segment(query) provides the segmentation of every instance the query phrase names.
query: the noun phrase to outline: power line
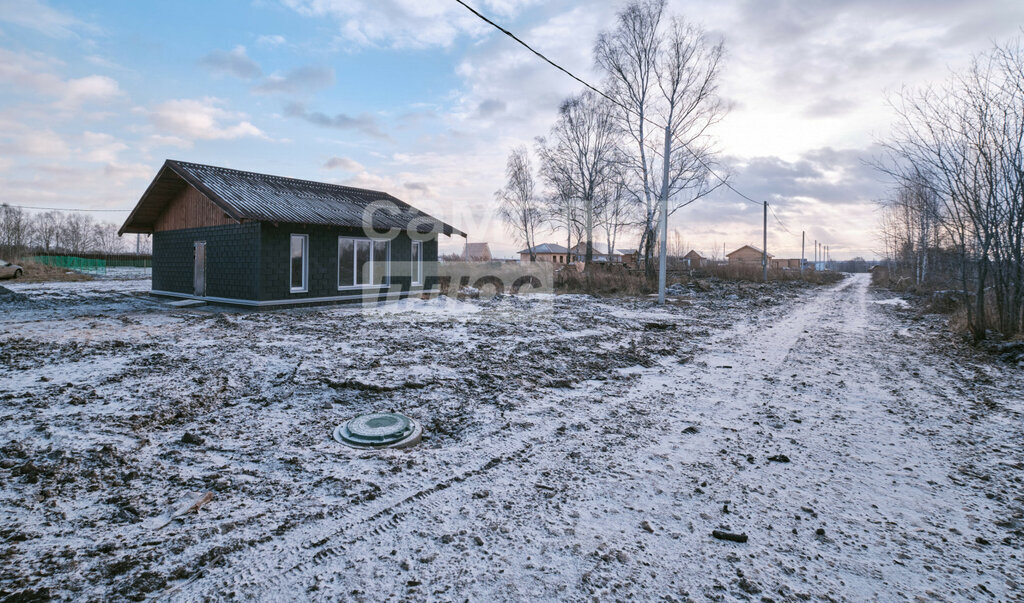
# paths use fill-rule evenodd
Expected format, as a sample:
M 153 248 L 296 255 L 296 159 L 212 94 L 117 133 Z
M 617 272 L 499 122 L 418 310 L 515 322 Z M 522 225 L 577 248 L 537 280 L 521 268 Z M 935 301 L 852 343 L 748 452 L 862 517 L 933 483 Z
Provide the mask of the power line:
M 773 206 L 770 204 L 768 204 L 769 209 L 775 219 L 778 223 L 786 232 L 792 236 L 796 235 L 788 229 L 778 216 L 774 210 Z
M 52 211 L 83 212 L 130 212 L 133 210 L 127 209 L 88 209 L 82 208 L 78 209 L 74 208 L 35 207 L 33 206 L 28 206 L 5 204 L 0 204 L 3 207 L 9 207 L 21 209 Z
M 628 112 L 632 111 L 631 109 L 607 94 L 566 69 L 535 49 L 511 32 L 493 21 L 469 5 L 463 0 L 454 0 L 485 22 L 492 26 L 543 60 L 581 84 Z M 761 202 L 756 201 L 737 189 L 707 164 L 698 154 L 691 151 L 686 143 L 674 136 L 676 142 L 693 156 L 696 161 L 731 191 L 751 203 L 761 205 Z M 642 117 L 643 120 L 660 129 L 667 128 L 646 117 Z M 664 158 L 666 162 L 670 158 Z

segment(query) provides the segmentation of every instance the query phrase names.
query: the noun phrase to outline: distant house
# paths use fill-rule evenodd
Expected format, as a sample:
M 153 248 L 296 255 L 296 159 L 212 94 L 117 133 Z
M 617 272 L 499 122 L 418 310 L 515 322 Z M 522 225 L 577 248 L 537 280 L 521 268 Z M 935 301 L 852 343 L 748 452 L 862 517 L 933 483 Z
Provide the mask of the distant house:
M 593 242 L 591 246 L 592 261 L 596 263 L 622 263 L 622 256 L 617 253 L 608 253 L 601 250 L 604 248 Z M 574 260 L 580 262 L 585 261 L 587 247 L 586 242 L 581 242 L 572 247 L 572 253 Z
M 774 259 L 770 260 L 770 267 L 777 270 L 799 270 L 801 261 L 798 257 L 793 259 Z
M 635 267 L 638 263 L 638 251 L 635 249 L 616 249 L 616 253 L 621 257 L 621 262 L 626 265 Z
M 683 261 L 691 268 L 699 268 L 704 266 L 706 262 L 706 258 L 694 250 L 690 250 L 687 254 L 683 256 Z
M 152 294 L 256 307 L 391 299 L 436 287 L 438 234 L 467 236 L 462 232 L 418 210 L 387 193 L 177 161 L 167 159 L 118 233 L 153 233 Z
M 492 260 L 492 256 L 487 242 L 477 243 L 468 243 L 467 241 L 464 251 L 464 261 L 488 262 Z
M 569 251 L 566 247 L 550 243 L 538 244 L 532 248 L 537 261 L 550 262 L 562 264 L 571 263 L 569 256 Z M 531 260 L 530 255 L 530 247 L 519 252 L 521 262 L 528 262 Z
M 760 266 L 762 261 L 763 251 L 750 245 L 745 245 L 737 249 L 727 255 L 729 265 L 755 265 Z M 773 254 L 766 254 L 769 261 L 773 258 Z

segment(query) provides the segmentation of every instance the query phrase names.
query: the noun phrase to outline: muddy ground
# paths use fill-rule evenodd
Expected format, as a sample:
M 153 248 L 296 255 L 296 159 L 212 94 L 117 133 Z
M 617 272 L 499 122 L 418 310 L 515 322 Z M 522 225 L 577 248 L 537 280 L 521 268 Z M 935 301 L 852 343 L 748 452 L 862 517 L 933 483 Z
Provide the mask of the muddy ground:
M 770 600 L 1014 599 L 1024 597 L 1022 546 L 1024 542 L 1024 377 L 1019 367 L 977 353 L 947 333 L 938 317 L 919 314 L 858 275 L 832 287 L 714 283 L 711 291 L 690 290 L 662 309 L 648 300 L 535 295 L 476 301 L 409 301 L 379 308 L 330 308 L 248 312 L 216 308 L 177 309 L 148 296 L 146 280 L 5 285 L 20 295 L 0 297 L 0 598 L 110 599 L 537 600 L 563 599 Z M 357 413 L 401 410 L 424 424 L 424 443 L 405 451 L 362 452 L 345 449 L 330 438 L 331 429 Z M 154 520 L 183 499 L 210 491 L 212 501 L 158 529 Z M 746 543 L 716 539 L 714 531 L 746 535 Z

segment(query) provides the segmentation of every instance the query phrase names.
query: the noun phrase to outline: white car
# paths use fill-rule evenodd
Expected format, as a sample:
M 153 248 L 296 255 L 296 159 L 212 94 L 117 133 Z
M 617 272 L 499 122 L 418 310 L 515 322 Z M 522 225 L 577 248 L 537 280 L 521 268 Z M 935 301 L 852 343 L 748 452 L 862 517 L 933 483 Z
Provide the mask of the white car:
M 23 274 L 23 269 L 20 265 L 13 264 L 4 260 L 0 260 L 0 279 L 14 278 L 15 279 L 20 278 Z

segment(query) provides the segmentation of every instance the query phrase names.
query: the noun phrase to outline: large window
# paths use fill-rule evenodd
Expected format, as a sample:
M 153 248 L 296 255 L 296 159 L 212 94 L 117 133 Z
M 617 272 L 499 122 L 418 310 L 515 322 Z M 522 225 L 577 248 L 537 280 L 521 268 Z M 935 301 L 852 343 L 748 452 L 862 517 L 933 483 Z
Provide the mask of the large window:
M 308 235 L 302 235 L 292 234 L 290 241 L 290 291 L 293 293 L 302 293 L 308 291 Z
M 417 285 L 422 284 L 422 241 L 417 241 L 413 240 L 411 248 L 411 264 L 412 284 Z
M 390 275 L 390 241 L 384 240 L 344 237 L 339 237 L 338 254 L 338 289 L 388 284 Z

